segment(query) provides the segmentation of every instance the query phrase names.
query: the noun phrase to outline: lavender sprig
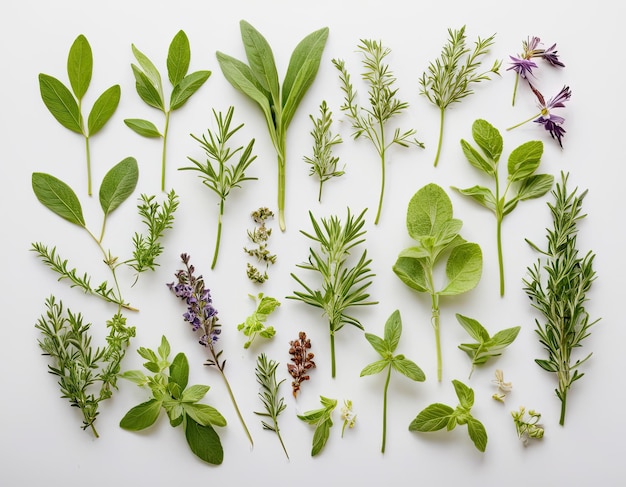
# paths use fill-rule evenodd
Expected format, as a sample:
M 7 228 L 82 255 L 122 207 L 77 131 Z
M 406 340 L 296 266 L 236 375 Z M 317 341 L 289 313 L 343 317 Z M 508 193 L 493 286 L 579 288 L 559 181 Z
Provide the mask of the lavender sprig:
M 226 359 L 220 360 L 223 350 L 217 350 L 216 345 L 221 333 L 221 325 L 218 321 L 218 313 L 213 304 L 210 291 L 205 285 L 202 275 L 196 276 L 194 267 L 190 262 L 190 256 L 183 252 L 181 259 L 186 268 L 175 272 L 176 281 L 171 283 L 167 284 L 174 294 L 186 303 L 188 309 L 183 315 L 184 320 L 190 324 L 193 331 L 201 333 L 199 343 L 208 349 L 210 356 L 205 365 L 216 367 L 222 376 L 231 400 L 239 419 L 252 446 L 253 441 L 239 408 L 230 385 L 224 372 Z

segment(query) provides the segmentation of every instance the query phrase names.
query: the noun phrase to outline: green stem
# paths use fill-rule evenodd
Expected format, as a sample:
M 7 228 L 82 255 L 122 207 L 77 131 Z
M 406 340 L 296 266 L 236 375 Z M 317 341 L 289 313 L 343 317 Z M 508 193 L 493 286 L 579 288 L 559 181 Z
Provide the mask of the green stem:
M 96 438 L 99 438 L 99 435 L 93 423 L 92 422 L 90 426 L 93 433 Z
M 319 190 L 318 195 L 318 202 L 320 202 L 321 204 L 322 196 L 322 192 L 323 182 L 320 178 Z
M 280 443 L 287 458 L 288 460 L 289 458 L 289 456 L 286 447 L 284 443 L 281 435 L 279 430 L 277 422 L 275 422 L 275 427 L 277 435 L 279 439 Z
M 240 422 L 244 429 L 249 441 L 251 446 L 254 446 L 252 438 L 238 406 L 232 390 L 230 385 L 227 379 L 222 367 L 219 366 L 219 362 L 217 360 L 217 356 L 214 351 L 213 347 L 210 347 L 213 358 L 215 363 L 217 367 L 220 372 L 227 389 L 230 398 Z
M 385 151 L 383 150 L 381 154 L 381 188 L 380 192 L 378 208 L 374 224 L 378 224 L 381 212 L 383 202 L 385 186 Z
M 434 162 L 434 167 L 436 167 L 437 166 L 441 151 L 442 145 L 443 136 L 444 122 L 445 109 L 444 108 L 440 108 L 440 117 L 439 138 L 438 143 L 437 150 Z
M 165 111 L 165 125 L 163 135 L 162 161 L 162 167 L 161 190 L 165 192 L 165 178 L 166 164 L 167 142 L 167 138 L 169 126 L 170 111 Z
M 383 401 L 383 425 L 382 440 L 381 453 L 385 453 L 386 437 L 386 428 L 387 406 L 387 394 L 390 381 L 391 371 L 391 363 L 388 367 L 388 371 L 384 388 Z
M 213 260 L 211 266 L 211 270 L 215 267 L 218 257 L 220 244 L 222 227 L 222 218 L 224 210 L 224 201 L 223 198 L 220 202 L 220 209 L 218 217 L 218 221 L 217 234 L 214 252 Z
M 501 297 L 504 296 L 505 290 L 504 273 L 503 258 L 501 236 L 502 216 L 497 214 L 497 237 L 498 259 L 499 268 L 500 286 L 500 293 Z
M 512 106 L 516 105 L 515 104 L 516 94 L 518 86 L 519 80 L 519 74 L 516 74 L 514 87 L 512 99 Z
M 567 391 L 568 390 L 565 390 L 561 392 L 561 409 L 559 423 L 562 426 L 564 426 L 565 417 L 566 411 Z
M 437 357 L 437 378 L 440 383 L 442 379 L 442 355 L 441 351 L 440 328 L 440 314 L 437 294 L 431 294 L 432 304 L 432 324 L 435 334 Z
M 334 332 L 334 331 L 331 326 L 330 336 L 330 340 L 331 360 L 331 377 L 335 379 L 336 370 L 335 353 Z
M 286 149 L 286 134 L 277 134 L 277 138 L 280 145 L 277 147 L 278 165 L 278 217 L 280 230 L 284 232 L 286 228 L 285 221 L 285 191 Z
M 506 129 L 508 131 L 512 130 L 533 120 L 541 115 L 541 113 L 539 113 L 522 122 L 519 123 Z
M 86 158 L 87 165 L 88 193 L 89 196 L 92 196 L 91 169 L 91 159 L 90 155 L 89 136 L 85 136 Z

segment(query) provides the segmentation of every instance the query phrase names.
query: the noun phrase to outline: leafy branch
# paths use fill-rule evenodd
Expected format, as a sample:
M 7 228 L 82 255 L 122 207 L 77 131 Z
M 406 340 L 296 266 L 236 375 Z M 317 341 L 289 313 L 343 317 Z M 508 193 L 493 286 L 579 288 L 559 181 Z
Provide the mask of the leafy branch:
M 320 396 L 321 408 L 309 411 L 297 416 L 301 420 L 315 427 L 312 443 L 311 457 L 321 452 L 328 440 L 331 428 L 333 424 L 332 417 L 332 413 L 337 405 L 337 400 Z

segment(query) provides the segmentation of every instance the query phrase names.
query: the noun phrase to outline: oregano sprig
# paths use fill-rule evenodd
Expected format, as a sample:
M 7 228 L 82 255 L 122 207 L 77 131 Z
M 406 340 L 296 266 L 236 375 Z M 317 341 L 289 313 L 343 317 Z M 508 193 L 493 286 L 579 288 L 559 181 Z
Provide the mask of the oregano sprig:
M 266 326 L 265 322 L 270 314 L 278 307 L 280 306 L 280 302 L 274 298 L 260 293 L 257 296 L 251 295 L 248 296 L 256 302 L 256 310 L 241 323 L 237 325 L 237 329 L 242 332 L 248 339 L 244 344 L 244 348 L 247 350 L 257 337 L 269 339 L 275 336 L 276 331 L 273 326 Z
M 394 144 L 405 148 L 414 145 L 424 148 L 423 144 L 413 137 L 416 132 L 413 128 L 402 132 L 397 127 L 391 136 L 387 132 L 388 123 L 392 117 L 399 115 L 409 107 L 408 103 L 400 101 L 397 97 L 398 89 L 391 88 L 396 80 L 385 59 L 390 54 L 391 50 L 383 46 L 381 41 L 362 39 L 357 47 L 363 56 L 362 63 L 365 69 L 361 79 L 368 85 L 368 94 L 369 106 L 359 106 L 357 99 L 357 92 L 352 84 L 350 75 L 345 65 L 345 61 L 340 59 L 332 59 L 333 64 L 338 70 L 340 74 L 341 89 L 344 93 L 344 103 L 340 109 L 346 113 L 352 124 L 353 132 L 353 138 L 357 139 L 362 136 L 372 143 L 381 161 L 381 186 L 375 224 L 379 222 L 382 208 L 385 186 L 387 152 Z
M 197 92 L 210 76 L 212 71 L 204 70 L 198 71 L 188 74 L 191 53 L 189 39 L 184 31 L 180 30 L 174 37 L 170 44 L 166 61 L 168 78 L 172 87 L 168 102 L 166 102 L 161 74 L 151 60 L 133 44 L 132 51 L 138 65 L 130 63 L 136 83 L 136 90 L 140 98 L 148 105 L 164 113 L 164 127 L 161 132 L 155 124 L 147 120 L 132 118 L 123 120 L 125 124 L 136 133 L 144 137 L 162 139 L 161 183 L 161 190 L 165 191 L 167 143 L 171 113 L 184 105 L 193 94 Z
M 83 136 L 85 143 L 87 170 L 87 192 L 91 197 L 92 193 L 90 138 L 100 131 L 110 119 L 118 107 L 121 94 L 120 86 L 116 84 L 105 90 L 95 101 L 89 113 L 86 125 L 83 113 L 83 99 L 90 85 L 93 72 L 93 58 L 91 46 L 85 36 L 81 34 L 74 41 L 68 54 L 67 69 L 71 90 L 55 77 L 43 73 L 39 73 L 39 84 L 42 100 L 50 112 L 58 122 L 66 128 Z
M 499 75 L 499 71 L 502 61 L 497 59 L 489 70 L 482 72 L 477 72 L 482 62 L 480 58 L 487 54 L 495 39 L 495 34 L 485 39 L 477 38 L 473 52 L 466 45 L 465 25 L 459 29 L 448 29 L 449 38 L 442 50 L 440 57 L 430 63 L 428 69 L 419 80 L 421 94 L 426 96 L 428 100 L 439 108 L 440 116 L 439 138 L 434 166 L 438 164 L 442 146 L 444 127 L 445 110 L 453 103 L 457 103 L 473 93 L 470 85 L 490 79 L 490 73 Z

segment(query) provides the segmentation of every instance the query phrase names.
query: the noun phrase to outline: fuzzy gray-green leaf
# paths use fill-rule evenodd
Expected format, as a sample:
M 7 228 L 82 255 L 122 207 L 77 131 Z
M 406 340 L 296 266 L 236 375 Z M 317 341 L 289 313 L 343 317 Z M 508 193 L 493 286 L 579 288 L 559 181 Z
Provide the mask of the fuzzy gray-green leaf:
M 517 196 L 520 201 L 541 197 L 546 194 L 552 187 L 554 182 L 554 178 L 552 175 L 544 174 L 534 174 L 526 178 L 522 181 L 518 190 Z
M 99 198 L 102 209 L 106 216 L 112 212 L 132 194 L 136 187 L 138 179 L 138 167 L 137 162 L 133 157 L 128 157 L 117 164 L 106 174 L 100 187 Z
M 280 86 L 274 56 L 271 48 L 269 44 L 262 34 L 246 21 L 241 20 L 240 25 L 241 35 L 250 69 L 258 83 L 269 93 L 274 106 L 279 106 L 280 102 Z
M 59 123 L 68 129 L 79 134 L 83 134 L 82 121 L 79 107 L 76 100 L 68 88 L 59 80 L 51 76 L 41 73 L 39 76 L 40 94 L 44 103 L 50 112 Z
M 454 187 L 453 188 L 461 194 L 467 196 L 471 198 L 479 204 L 495 213 L 496 209 L 496 204 L 495 197 L 490 189 L 484 187 L 482 186 L 476 185 L 469 188 L 462 189 Z
M 70 49 L 68 57 L 67 66 L 68 77 L 74 94 L 78 100 L 81 100 L 89 87 L 92 75 L 93 63 L 92 50 L 85 36 L 81 34 L 75 40 Z
M 472 124 L 472 135 L 474 140 L 483 151 L 493 162 L 497 164 L 503 149 L 503 140 L 501 134 L 495 127 L 485 120 L 479 119 Z
M 88 135 L 91 136 L 95 135 L 106 123 L 117 109 L 120 100 L 121 90 L 119 85 L 114 85 L 101 94 L 99 98 L 95 102 L 88 116 Z
M 80 202 L 73 190 L 65 183 L 55 177 L 48 174 L 36 172 L 32 174 L 32 187 L 35 194 L 39 201 L 50 210 L 65 219 L 77 225 L 84 227 L 85 223 Z
M 446 266 L 446 275 L 448 278 L 448 283 L 443 290 L 439 291 L 438 294 L 443 295 L 454 295 L 463 293 L 469 291 L 475 287 L 480 280 L 482 273 L 482 252 L 479 244 L 467 242 L 456 247 L 452 250 Z
M 509 156 L 508 163 L 508 177 L 510 181 L 519 181 L 529 177 L 536 171 L 540 163 L 543 152 L 543 143 L 540 141 L 529 141 L 514 149 Z
M 406 219 L 408 232 L 412 239 L 417 240 L 422 236 L 435 235 L 439 227 L 445 222 L 451 219 L 453 214 L 452 204 L 448 196 L 442 188 L 434 183 L 430 183 L 418 190 L 411 199 L 408 206 Z
M 189 41 L 187 36 L 183 30 L 180 30 L 174 37 L 169 47 L 166 65 L 167 63 L 168 77 L 173 87 L 174 86 L 178 85 L 186 75 L 189 67 L 191 54 Z

